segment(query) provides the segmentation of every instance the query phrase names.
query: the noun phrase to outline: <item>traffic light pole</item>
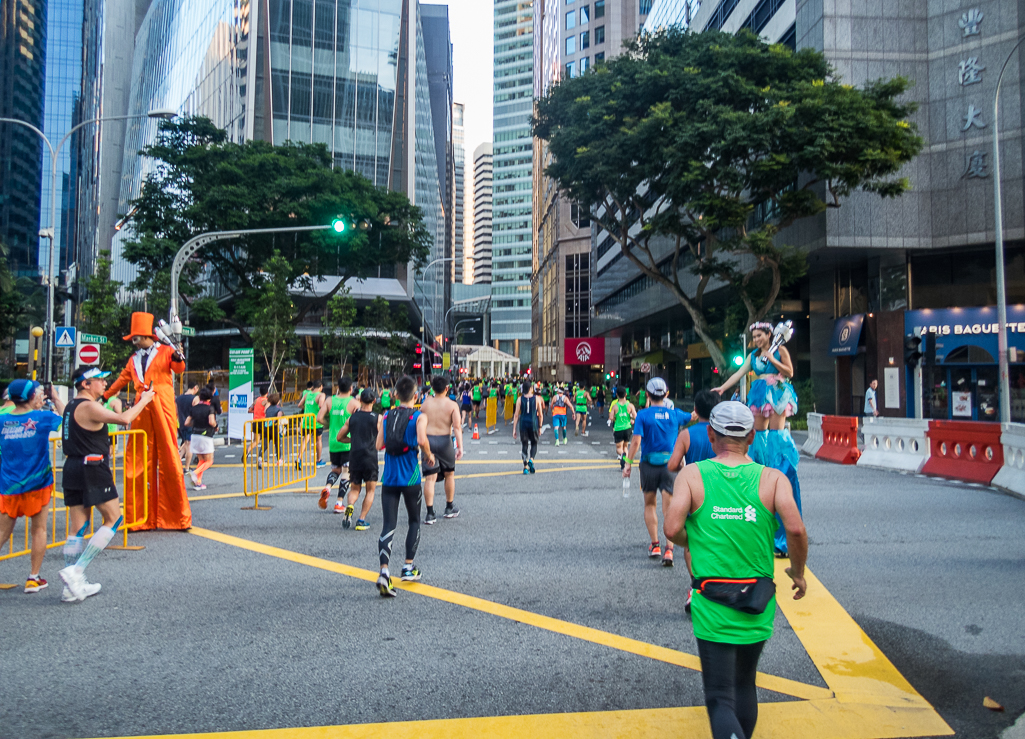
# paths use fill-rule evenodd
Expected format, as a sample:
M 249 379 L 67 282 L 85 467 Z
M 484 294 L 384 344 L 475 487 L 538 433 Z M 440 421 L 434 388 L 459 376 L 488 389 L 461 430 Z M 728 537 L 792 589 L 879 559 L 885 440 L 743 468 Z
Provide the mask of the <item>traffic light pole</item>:
M 913 387 L 915 410 L 915 418 L 920 420 L 924 418 L 923 397 L 923 372 L 921 360 L 915 364 L 913 374 Z

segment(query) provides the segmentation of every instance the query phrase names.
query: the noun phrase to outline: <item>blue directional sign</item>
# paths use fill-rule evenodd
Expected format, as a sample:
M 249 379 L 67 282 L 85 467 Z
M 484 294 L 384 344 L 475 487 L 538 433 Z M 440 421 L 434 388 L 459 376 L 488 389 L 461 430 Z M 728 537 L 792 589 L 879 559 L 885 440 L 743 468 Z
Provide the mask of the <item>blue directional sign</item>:
M 55 328 L 54 339 L 54 344 L 56 348 L 74 348 L 76 345 L 76 327 L 60 326 Z

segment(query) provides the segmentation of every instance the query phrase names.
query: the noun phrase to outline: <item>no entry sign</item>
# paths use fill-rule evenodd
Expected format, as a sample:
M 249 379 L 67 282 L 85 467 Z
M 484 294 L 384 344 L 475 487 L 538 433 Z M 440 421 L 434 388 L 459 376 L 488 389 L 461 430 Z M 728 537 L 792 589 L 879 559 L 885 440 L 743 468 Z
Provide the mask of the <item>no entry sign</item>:
M 100 355 L 100 344 L 83 344 L 78 347 L 76 359 L 76 366 L 87 365 L 94 365 L 99 363 Z

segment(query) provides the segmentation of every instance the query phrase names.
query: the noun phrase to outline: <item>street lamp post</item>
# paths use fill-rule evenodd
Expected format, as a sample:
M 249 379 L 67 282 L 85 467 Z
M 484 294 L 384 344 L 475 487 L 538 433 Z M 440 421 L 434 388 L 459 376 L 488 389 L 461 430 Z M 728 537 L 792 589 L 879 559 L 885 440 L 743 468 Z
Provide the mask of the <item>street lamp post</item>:
M 51 193 L 51 209 L 49 227 L 40 231 L 39 235 L 49 240 L 48 285 L 48 293 L 46 319 L 46 341 L 47 345 L 46 382 L 52 382 L 54 329 L 55 271 L 54 266 L 58 156 L 63 146 L 73 133 L 87 125 L 112 121 L 121 121 L 147 117 L 167 119 L 177 116 L 177 111 L 169 109 L 154 109 L 145 114 L 93 118 L 82 122 L 74 126 L 68 131 L 55 148 L 43 131 L 28 122 L 10 118 L 0 118 L 0 122 L 17 124 L 29 128 L 39 136 L 47 146 L 50 152 L 52 168 Z
M 997 285 L 999 390 L 1001 423 L 1011 423 L 1008 343 L 1006 331 L 1006 292 L 1004 270 L 1004 256 L 999 136 L 999 95 L 1003 75 L 1011 58 L 1025 40 L 1024 35 L 1015 44 L 1001 68 L 997 81 L 994 96 L 993 111 L 994 201 L 996 264 L 995 274 Z
M 424 359 L 426 356 L 426 329 L 425 306 L 421 306 L 421 345 L 423 353 L 421 356 L 421 382 L 423 383 L 425 379 L 425 374 Z M 422 278 L 430 268 L 436 264 L 447 262 L 454 261 L 454 257 L 445 257 L 435 259 L 426 265 L 420 273 Z M 423 283 L 414 276 L 414 304 L 415 302 L 415 285 L 420 283 L 421 293 L 426 300 L 426 295 L 423 287 Z
M 334 224 L 323 225 L 252 229 L 245 229 L 205 233 L 192 237 L 179 249 L 172 264 L 171 277 L 171 296 L 169 314 L 170 325 L 177 341 L 181 340 L 182 323 L 179 316 L 178 309 L 179 293 L 178 284 L 181 273 L 189 259 L 202 247 L 212 242 L 249 235 L 258 234 L 301 232 L 334 229 Z

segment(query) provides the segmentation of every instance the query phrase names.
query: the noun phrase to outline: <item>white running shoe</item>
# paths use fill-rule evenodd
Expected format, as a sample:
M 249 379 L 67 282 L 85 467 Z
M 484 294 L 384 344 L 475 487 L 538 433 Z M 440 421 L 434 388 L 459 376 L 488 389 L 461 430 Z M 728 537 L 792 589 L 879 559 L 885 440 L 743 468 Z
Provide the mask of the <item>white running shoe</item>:
M 71 565 L 59 571 L 58 575 L 64 583 L 66 587 L 77 600 L 83 600 L 87 597 L 86 590 L 87 581 L 85 580 L 83 568 L 77 565 Z
M 198 487 L 200 483 L 199 483 L 197 479 L 196 474 L 193 470 L 192 472 L 189 472 L 189 476 L 194 486 L 194 487 Z
M 86 582 L 83 590 L 84 596 L 80 598 L 75 596 L 66 586 L 64 587 L 61 598 L 61 602 L 70 603 L 79 602 L 90 596 L 97 594 L 101 589 L 101 585 L 98 583 L 90 583 Z

